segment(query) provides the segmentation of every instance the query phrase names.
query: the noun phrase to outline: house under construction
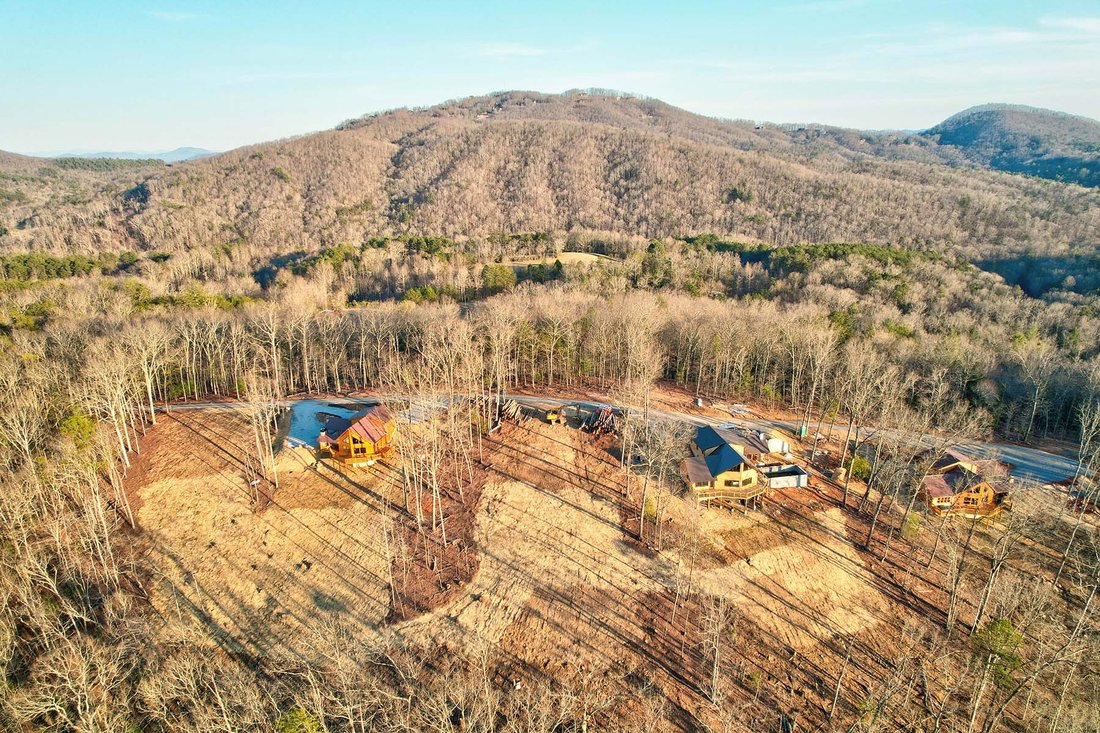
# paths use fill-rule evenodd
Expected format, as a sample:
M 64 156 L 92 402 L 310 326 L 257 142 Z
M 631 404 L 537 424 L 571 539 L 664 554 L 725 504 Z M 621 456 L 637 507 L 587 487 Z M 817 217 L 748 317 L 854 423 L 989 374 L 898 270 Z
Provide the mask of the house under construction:
M 718 431 L 709 427 L 701 427 L 691 445 L 693 455 L 682 462 L 681 469 L 684 478 L 699 502 L 709 505 L 714 504 L 728 506 L 756 507 L 758 498 L 767 492 L 767 480 L 745 456 Z

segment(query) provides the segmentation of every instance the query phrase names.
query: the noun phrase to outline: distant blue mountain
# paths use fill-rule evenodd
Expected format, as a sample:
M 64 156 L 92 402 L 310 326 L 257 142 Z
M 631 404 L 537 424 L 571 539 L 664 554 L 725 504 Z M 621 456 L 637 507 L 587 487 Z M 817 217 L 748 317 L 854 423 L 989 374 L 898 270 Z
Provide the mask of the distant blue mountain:
M 110 158 L 131 160 L 140 159 L 157 159 L 162 160 L 166 163 L 174 163 L 203 158 L 217 155 L 216 151 L 193 147 L 180 147 L 173 150 L 148 152 L 142 151 L 101 151 L 97 152 L 81 151 L 68 151 L 33 154 L 43 157 Z

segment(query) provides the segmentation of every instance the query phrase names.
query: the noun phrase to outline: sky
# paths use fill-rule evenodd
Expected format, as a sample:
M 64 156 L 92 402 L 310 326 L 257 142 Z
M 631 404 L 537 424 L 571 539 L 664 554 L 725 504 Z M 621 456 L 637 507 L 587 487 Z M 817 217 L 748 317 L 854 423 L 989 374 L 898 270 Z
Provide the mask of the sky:
M 399 2 L 271 0 L 238 1 L 0 0 L 0 149 L 24 152 L 118 150 L 151 151 L 193 146 L 219 150 L 333 127 L 344 120 L 397 106 L 426 106 L 450 99 L 514 88 L 550 92 L 589 88 L 613 89 L 654 97 L 695 112 L 718 117 L 779 122 L 811 122 L 868 129 L 923 129 L 962 109 L 987 102 L 1022 103 L 1100 118 L 1100 0 L 945 0 L 938 2 L 891 0 L 632 1 L 403 0 Z

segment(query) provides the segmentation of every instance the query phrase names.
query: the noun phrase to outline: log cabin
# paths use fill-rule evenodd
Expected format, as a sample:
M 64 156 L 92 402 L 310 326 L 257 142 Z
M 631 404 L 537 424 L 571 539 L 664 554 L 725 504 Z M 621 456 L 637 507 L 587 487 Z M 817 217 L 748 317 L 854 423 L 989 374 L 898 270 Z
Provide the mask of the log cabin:
M 393 438 L 396 430 L 396 423 L 392 412 L 384 405 L 375 405 L 350 418 L 334 416 L 327 420 L 318 438 L 318 445 L 321 455 L 352 466 L 370 465 L 391 451 Z
M 1008 477 L 1003 465 L 996 461 L 978 460 L 957 449 L 949 449 L 940 459 L 933 463 L 929 474 L 924 477 L 919 492 L 920 497 L 934 513 L 942 515 L 955 515 L 973 518 L 996 515 L 1008 504 Z

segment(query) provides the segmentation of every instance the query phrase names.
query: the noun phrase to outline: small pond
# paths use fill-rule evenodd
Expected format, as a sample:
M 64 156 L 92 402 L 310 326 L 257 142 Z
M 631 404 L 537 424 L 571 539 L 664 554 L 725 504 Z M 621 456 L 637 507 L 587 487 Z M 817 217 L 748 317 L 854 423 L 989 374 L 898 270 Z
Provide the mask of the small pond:
M 290 422 L 287 443 L 290 447 L 303 446 L 317 447 L 319 434 L 329 416 L 349 418 L 359 413 L 373 402 L 366 401 L 359 403 L 346 400 L 336 402 L 329 400 L 309 399 L 292 401 L 290 405 Z

